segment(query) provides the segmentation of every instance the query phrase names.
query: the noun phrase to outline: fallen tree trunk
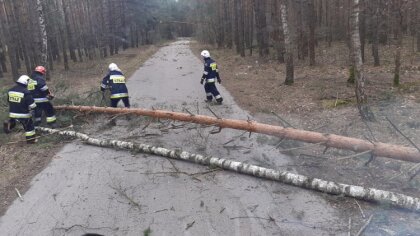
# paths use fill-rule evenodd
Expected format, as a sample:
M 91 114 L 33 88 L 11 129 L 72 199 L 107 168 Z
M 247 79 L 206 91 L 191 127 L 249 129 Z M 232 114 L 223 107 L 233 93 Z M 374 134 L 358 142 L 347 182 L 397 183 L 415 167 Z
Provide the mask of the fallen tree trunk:
M 197 115 L 159 110 L 134 109 L 120 108 L 85 106 L 57 106 L 56 110 L 69 110 L 83 112 L 89 112 L 113 114 L 132 114 L 164 119 L 168 119 L 207 125 L 213 125 L 222 128 L 229 128 L 270 135 L 288 139 L 301 141 L 311 143 L 318 143 L 327 147 L 331 147 L 359 152 L 371 151 L 372 155 L 419 163 L 420 161 L 420 153 L 417 149 L 408 147 L 389 144 L 378 142 L 372 142 L 360 139 L 330 134 L 326 134 L 315 132 L 264 124 L 249 120 L 247 121 L 243 120 L 225 119 L 201 115 Z
M 195 154 L 179 150 L 170 150 L 162 147 L 158 147 L 145 144 L 137 144 L 130 142 L 114 140 L 103 140 L 90 137 L 85 134 L 72 131 L 61 131 L 53 129 L 38 127 L 37 130 L 48 133 L 79 138 L 88 144 L 101 147 L 107 147 L 132 150 L 140 152 L 199 164 L 212 167 L 217 167 L 239 173 L 276 181 L 295 186 L 335 195 L 342 195 L 355 198 L 366 201 L 388 204 L 398 207 L 414 211 L 420 212 L 420 199 L 402 194 L 371 188 L 366 188 L 359 186 L 344 184 L 305 176 L 285 171 L 280 171 L 254 165 L 231 160 Z

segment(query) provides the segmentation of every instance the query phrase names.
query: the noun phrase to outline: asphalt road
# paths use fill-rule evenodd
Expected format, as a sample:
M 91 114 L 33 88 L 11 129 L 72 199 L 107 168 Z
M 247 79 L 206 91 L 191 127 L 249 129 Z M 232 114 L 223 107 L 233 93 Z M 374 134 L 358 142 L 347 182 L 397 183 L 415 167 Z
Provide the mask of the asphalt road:
M 47 168 L 34 178 L 29 189 L 23 197 L 24 201 L 16 200 L 0 220 L 0 235 L 81 235 L 85 233 L 98 233 L 106 235 L 142 235 L 148 227 L 154 235 L 347 235 L 347 219 L 341 219 L 338 213 L 317 193 L 273 182 L 224 171 L 214 171 L 209 173 L 207 168 L 193 164 L 147 155 L 94 147 L 76 141 L 65 146 L 56 156 Z M 187 41 L 181 40 L 163 48 L 145 63 L 128 81 L 129 91 L 133 107 L 158 108 L 179 111 L 187 110 L 196 113 L 212 115 L 206 107 L 204 89 L 199 83 L 203 68 L 202 63 L 191 53 Z M 240 131 L 224 130 L 217 134 L 209 134 L 212 128 L 173 129 L 164 133 L 149 127 L 147 133 L 155 132 L 154 138 L 141 138 L 145 130 L 131 121 L 119 118 L 115 127 L 87 130 L 92 136 L 106 138 L 121 139 L 138 135 L 138 142 L 145 142 L 170 148 L 181 148 L 188 151 L 243 161 L 273 168 L 293 170 L 289 158 L 276 151 L 272 144 L 275 140 L 262 135 L 249 136 Z M 210 106 L 213 111 L 220 116 L 228 118 L 247 119 L 252 117 L 238 106 L 224 88 L 219 86 L 226 103 L 220 106 Z M 234 137 L 238 138 L 223 147 L 223 145 Z

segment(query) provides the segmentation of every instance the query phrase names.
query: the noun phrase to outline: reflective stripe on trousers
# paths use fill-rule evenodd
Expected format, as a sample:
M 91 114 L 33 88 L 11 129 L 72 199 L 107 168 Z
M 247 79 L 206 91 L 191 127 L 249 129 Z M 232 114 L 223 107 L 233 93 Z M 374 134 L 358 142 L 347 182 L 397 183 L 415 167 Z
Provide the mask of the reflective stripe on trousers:
M 128 93 L 119 93 L 117 94 L 113 94 L 112 93 L 111 98 L 119 98 L 128 97 Z
M 36 134 L 34 129 L 33 131 L 31 131 L 25 132 L 25 136 L 28 137 L 34 136 Z
M 48 98 L 34 98 L 35 103 L 49 102 Z
M 31 118 L 32 116 L 32 114 L 30 113 L 14 113 L 10 112 L 9 115 L 10 118 Z
M 52 123 L 56 121 L 56 116 L 51 116 L 53 117 L 47 117 L 46 119 L 47 123 Z

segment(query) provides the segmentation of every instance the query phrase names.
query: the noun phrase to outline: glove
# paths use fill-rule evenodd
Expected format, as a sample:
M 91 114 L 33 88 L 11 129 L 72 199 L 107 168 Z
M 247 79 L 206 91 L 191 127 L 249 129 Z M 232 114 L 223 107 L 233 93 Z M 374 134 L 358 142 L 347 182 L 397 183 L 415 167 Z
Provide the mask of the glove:
M 47 97 L 49 100 L 53 100 L 55 96 L 54 95 L 50 93 L 50 94 L 47 95 Z
M 205 83 L 204 82 L 204 78 L 201 78 L 200 83 L 201 84 Z
M 220 85 L 221 83 L 221 79 L 219 77 L 217 80 Z

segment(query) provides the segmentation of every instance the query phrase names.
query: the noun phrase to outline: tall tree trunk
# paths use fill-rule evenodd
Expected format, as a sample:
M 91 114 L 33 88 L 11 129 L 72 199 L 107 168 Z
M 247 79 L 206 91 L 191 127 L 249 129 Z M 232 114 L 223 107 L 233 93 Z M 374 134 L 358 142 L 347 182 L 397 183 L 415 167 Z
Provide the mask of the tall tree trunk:
M 285 84 L 288 85 L 292 85 L 294 82 L 294 69 L 293 52 L 293 48 L 290 36 L 289 28 L 288 23 L 288 17 L 286 3 L 284 3 L 288 0 L 283 0 L 280 5 L 282 22 L 283 30 L 284 34 L 284 38 L 286 53 L 286 75 Z
M 24 9 L 22 5 L 24 3 L 21 1 L 12 1 L 11 3 L 13 7 L 13 20 L 15 23 L 18 35 L 17 37 L 19 52 L 21 57 L 24 61 L 27 74 L 30 74 L 32 69 L 31 67 L 30 58 L 28 55 L 28 45 L 30 38 L 26 37 L 25 38 L 26 32 L 25 33 L 24 30 L 22 22 L 27 16 L 26 16 L 20 12 L 24 10 Z M 20 68 L 20 64 L 18 63 L 18 68 Z M 19 57 L 17 57 L 18 62 L 19 62 Z
M 365 0 L 359 0 L 360 2 L 360 23 L 360 30 L 361 48 L 362 58 L 363 64 L 365 61 L 365 51 L 366 33 L 366 11 Z
M 3 72 L 8 72 L 6 64 L 6 56 L 5 51 L 6 51 L 3 44 L 0 47 L 0 65 Z
M 111 115 L 131 115 L 151 117 L 157 119 L 165 119 L 181 121 L 187 123 L 193 123 L 213 126 L 225 129 L 230 129 L 243 130 L 249 132 L 259 133 L 282 138 L 317 144 L 322 146 L 354 151 L 359 153 L 368 151 L 378 157 L 386 157 L 398 160 L 420 163 L 420 153 L 416 148 L 398 145 L 369 141 L 365 139 L 360 139 L 332 134 L 328 134 L 311 131 L 301 130 L 289 127 L 285 127 L 259 123 L 254 121 L 250 122 L 249 120 L 221 119 L 213 116 L 197 115 L 193 115 L 186 113 L 175 112 L 154 109 L 150 110 L 138 108 L 120 108 L 106 107 L 84 106 L 56 106 L 57 110 L 71 111 L 87 113 L 91 114 L 96 113 L 101 113 Z
M 394 77 L 393 84 L 395 86 L 399 86 L 400 82 L 400 78 L 401 58 L 401 52 L 403 40 L 402 30 L 403 24 L 403 15 L 402 4 L 403 3 L 399 2 L 398 3 L 394 2 L 395 6 L 394 10 L 395 14 L 396 26 L 396 40 L 397 46 L 396 44 L 395 61 Z
M 217 23 L 217 29 L 216 27 L 217 36 L 216 40 L 218 48 L 222 48 L 224 43 L 224 34 L 225 30 L 224 29 L 225 21 L 224 17 L 223 10 L 222 0 L 217 0 L 216 8 L 216 12 L 217 18 L 216 17 Z
M 43 66 L 47 66 L 48 56 L 48 47 L 47 49 L 48 43 L 48 39 L 47 35 L 46 26 L 43 8 L 41 1 L 42 0 L 36 0 L 38 16 L 38 22 L 40 26 L 40 30 L 42 39 L 42 44 L 40 47 L 41 57 L 40 64 Z
M 272 12 L 272 20 L 273 28 L 274 28 L 272 36 L 276 50 L 277 54 L 277 59 L 280 63 L 284 63 L 284 50 L 285 52 L 284 45 L 284 40 L 283 31 L 281 23 L 281 16 L 280 11 L 279 4 L 278 4 L 280 0 L 273 0 L 271 8 Z
M 317 191 L 334 195 L 341 195 L 355 198 L 369 202 L 375 202 L 398 207 L 416 212 L 420 212 L 420 199 L 406 195 L 393 192 L 353 185 L 344 184 L 306 176 L 286 171 L 280 171 L 237 161 L 191 153 L 177 149 L 172 150 L 162 147 L 116 140 L 104 140 L 93 138 L 86 134 L 73 131 L 64 131 L 40 127 L 36 130 L 52 134 L 58 134 L 62 136 L 78 138 L 87 144 L 99 147 L 105 147 L 117 149 L 128 150 L 179 160 L 185 161 L 210 167 L 215 167 L 239 173 L 257 177 Z M 369 218 L 368 223 L 372 219 L 373 215 Z
M 331 16 L 332 14 L 330 12 L 331 7 L 330 5 L 330 1 L 326 0 L 326 12 L 325 10 L 326 18 L 326 40 L 328 43 L 328 47 L 331 47 L 332 41 L 332 28 L 333 26 L 331 20 L 332 22 Z
M 240 0 L 238 5 L 239 5 L 238 13 L 239 15 L 238 29 L 239 37 L 239 42 L 238 40 L 239 45 L 238 46 L 239 50 L 239 54 L 243 57 L 245 57 L 245 26 L 244 5 L 244 1 Z
M 359 30 L 359 17 L 360 9 L 359 0 L 353 0 L 353 12 L 351 18 L 351 23 L 352 27 L 351 32 L 352 46 L 354 59 L 354 68 L 356 87 L 355 85 L 356 91 L 355 90 L 356 96 L 358 109 L 362 119 L 366 120 L 370 120 L 370 121 L 374 119 L 373 115 L 370 111 L 367 102 L 367 97 L 365 91 L 365 81 L 363 65 L 361 49 L 361 46 Z
M 416 21 L 417 19 L 416 24 L 416 30 L 417 46 L 417 52 L 420 52 L 420 0 L 417 0 L 416 3 L 416 17 L 417 15 Z
M 371 26 L 372 38 L 372 55 L 374 59 L 374 66 L 380 66 L 379 47 L 379 30 L 380 24 L 379 20 L 380 8 L 379 0 L 374 0 L 373 14 Z
M 70 59 L 74 61 L 75 62 L 77 62 L 77 58 L 76 56 L 74 43 L 73 34 L 71 30 L 70 19 L 70 15 L 69 10 L 70 5 L 68 4 L 68 0 L 62 0 L 62 4 L 64 16 L 64 22 L 66 30 L 66 33 L 67 39 L 66 39 L 69 52 L 70 52 Z
M 309 18 L 308 22 L 309 26 L 309 61 L 310 66 L 314 66 L 315 64 L 315 35 L 316 17 L 314 5 L 314 0 L 309 0 L 308 2 L 309 14 L 308 18 Z
M 240 11 L 240 5 L 239 5 L 241 0 L 233 0 L 234 2 L 233 10 L 234 14 L 234 43 L 236 47 L 236 51 L 239 55 L 240 51 L 240 48 L 239 43 L 240 45 L 239 39 L 240 35 L 239 37 L 240 31 L 239 33 L 240 16 L 241 12 Z
M 269 54 L 268 41 L 268 33 L 266 15 L 266 9 L 267 3 L 266 5 L 267 0 L 254 0 L 254 8 L 256 24 L 257 42 L 258 42 L 259 54 L 261 56 L 265 56 Z
M 44 14 L 43 7 L 41 1 L 42 0 L 36 0 L 38 17 L 38 22 L 40 27 L 40 31 L 42 43 L 41 43 L 39 51 L 40 53 L 40 65 L 47 67 L 48 59 L 48 40 L 46 28 L 46 24 Z M 50 78 L 50 74 L 48 69 L 46 79 L 49 80 Z
M 18 68 L 19 60 L 18 55 L 17 57 L 18 45 L 18 41 L 16 38 L 18 34 L 18 32 L 17 28 L 12 22 L 13 15 L 12 12 L 12 7 L 11 7 L 9 2 L 5 1 L 1 1 L 2 10 L 2 14 L 0 14 L 2 18 L 2 26 L 5 30 L 4 35 L 6 36 L 8 49 L 7 51 L 10 63 L 10 66 L 12 74 L 12 80 L 16 80 L 18 78 L 19 74 Z
M 228 48 L 232 48 L 233 47 L 232 24 L 234 24 L 233 20 L 232 19 L 231 8 L 231 4 L 232 0 L 225 0 L 224 3 L 224 11 L 226 22 L 225 21 L 226 30 L 225 35 L 226 35 L 225 39 L 225 43 Z

